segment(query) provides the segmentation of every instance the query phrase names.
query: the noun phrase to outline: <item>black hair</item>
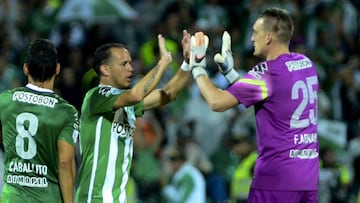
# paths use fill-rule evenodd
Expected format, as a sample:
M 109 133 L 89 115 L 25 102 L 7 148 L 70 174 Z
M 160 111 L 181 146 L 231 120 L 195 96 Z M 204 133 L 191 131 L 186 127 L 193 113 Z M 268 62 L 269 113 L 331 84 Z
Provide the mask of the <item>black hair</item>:
M 56 73 L 56 68 L 58 61 L 57 51 L 54 45 L 50 40 L 46 39 L 36 39 L 31 42 L 29 46 L 27 51 L 26 62 L 28 69 L 29 73 L 34 80 L 35 81 L 43 82 L 52 78 Z
M 92 67 L 97 74 L 100 75 L 100 66 L 107 63 L 109 58 L 111 57 L 111 48 L 125 48 L 124 45 L 123 45 L 119 43 L 107 43 L 103 45 L 102 45 L 96 49 L 93 55 L 93 65 Z

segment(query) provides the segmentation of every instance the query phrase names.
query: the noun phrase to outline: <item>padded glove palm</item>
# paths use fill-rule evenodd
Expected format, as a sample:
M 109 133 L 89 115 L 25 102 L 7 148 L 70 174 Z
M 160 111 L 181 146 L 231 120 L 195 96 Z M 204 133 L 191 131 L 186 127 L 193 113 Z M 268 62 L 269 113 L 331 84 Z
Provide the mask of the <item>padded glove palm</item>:
M 195 35 L 191 36 L 190 45 L 190 64 L 189 64 L 192 70 L 193 77 L 196 78 L 201 75 L 207 74 L 205 69 L 206 65 L 206 51 L 209 43 L 209 39 L 207 35 L 206 35 L 202 32 L 196 32 Z
M 232 55 L 231 46 L 231 38 L 228 32 L 224 31 L 222 38 L 222 42 L 221 53 L 222 54 L 218 53 L 214 56 L 214 60 L 218 67 L 221 72 L 230 83 L 233 84 L 240 76 L 234 69 L 234 60 Z

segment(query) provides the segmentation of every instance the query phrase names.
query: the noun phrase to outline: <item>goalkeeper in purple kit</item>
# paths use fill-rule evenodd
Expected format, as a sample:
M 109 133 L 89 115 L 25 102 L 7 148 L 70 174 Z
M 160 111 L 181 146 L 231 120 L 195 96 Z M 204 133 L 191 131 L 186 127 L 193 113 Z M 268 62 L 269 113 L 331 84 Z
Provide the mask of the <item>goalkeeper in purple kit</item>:
M 268 8 L 261 13 L 253 26 L 252 40 L 254 47 L 254 55 L 265 59 L 265 61 L 257 64 L 242 79 L 233 68 L 233 60 L 231 50 L 231 39 L 229 34 L 225 31 L 222 38 L 222 46 L 221 53 L 215 55 L 214 59 L 222 73 L 231 84 L 226 90 L 219 89 L 210 80 L 205 69 L 206 65 L 206 58 L 199 60 L 205 54 L 209 40 L 207 36 L 200 32 L 196 33 L 191 39 L 190 67 L 192 68 L 192 73 L 202 94 L 213 111 L 223 111 L 236 106 L 240 103 L 248 107 L 253 105 L 255 110 L 257 130 L 258 158 L 254 170 L 254 174 L 248 200 L 249 203 L 264 203 L 268 202 L 285 203 L 313 203 L 318 202 L 319 148 L 317 137 L 317 106 L 318 76 L 313 62 L 307 56 L 289 51 L 289 43 L 293 33 L 294 27 L 292 19 L 287 11 L 279 8 Z

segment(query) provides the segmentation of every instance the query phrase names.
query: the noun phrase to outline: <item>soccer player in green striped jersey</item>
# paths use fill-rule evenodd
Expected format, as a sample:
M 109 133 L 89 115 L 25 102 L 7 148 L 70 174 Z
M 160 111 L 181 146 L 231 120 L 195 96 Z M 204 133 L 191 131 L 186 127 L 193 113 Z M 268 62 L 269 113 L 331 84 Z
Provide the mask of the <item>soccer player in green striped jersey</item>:
M 84 99 L 81 111 L 81 126 L 80 145 L 82 160 L 79 171 L 78 182 L 78 186 L 76 194 L 76 202 L 107 203 L 117 202 L 126 203 L 126 185 L 129 178 L 130 167 L 133 155 L 133 137 L 135 126 L 136 117 L 142 116 L 143 111 L 149 110 L 166 104 L 174 100 L 188 81 L 191 76 L 189 66 L 185 61 L 188 61 L 190 34 L 184 31 L 182 43 L 183 49 L 184 61 L 182 65 L 173 77 L 162 89 L 155 89 L 168 66 L 172 61 L 172 57 L 169 51 L 165 47 L 165 40 L 163 36 L 158 35 L 158 41 L 160 56 L 158 63 L 140 80 L 131 88 L 131 82 L 134 75 L 134 70 L 131 64 L 131 57 L 128 51 L 123 45 L 114 43 L 106 44 L 101 46 L 95 51 L 93 65 L 94 70 L 99 76 L 99 85 L 88 91 Z
M 24 87 L 6 90 L 0 94 L 0 128 L 1 126 L 0 140 L 3 142 L 5 154 L 4 163 L 5 172 L 4 177 L 4 187 L 2 193 L 2 203 L 45 202 L 57 203 L 64 202 L 70 203 L 74 201 L 75 163 L 75 143 L 78 137 L 79 131 L 79 124 L 78 113 L 76 109 L 66 101 L 54 93 L 54 81 L 56 76 L 60 71 L 60 65 L 57 60 L 57 52 L 54 46 L 49 40 L 43 39 L 38 39 L 31 42 L 27 52 L 27 57 L 23 66 L 23 70 L 28 79 L 28 84 Z

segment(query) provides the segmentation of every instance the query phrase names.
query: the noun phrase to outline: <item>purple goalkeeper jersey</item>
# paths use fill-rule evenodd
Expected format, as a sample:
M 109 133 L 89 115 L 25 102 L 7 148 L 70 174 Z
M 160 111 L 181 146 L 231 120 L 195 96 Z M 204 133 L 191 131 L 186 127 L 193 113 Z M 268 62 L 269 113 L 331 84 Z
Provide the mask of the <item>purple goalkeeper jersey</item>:
M 317 135 L 317 102 L 318 80 L 317 73 L 314 65 L 310 59 L 303 55 L 296 53 L 281 54 L 277 59 L 260 63 L 251 69 L 244 77 L 240 79 L 227 89 L 238 101 L 246 106 L 254 105 L 256 118 L 257 132 L 257 140 L 259 156 L 256 163 L 252 185 L 251 187 L 255 189 L 297 191 L 314 190 L 318 190 L 319 162 L 319 151 Z

